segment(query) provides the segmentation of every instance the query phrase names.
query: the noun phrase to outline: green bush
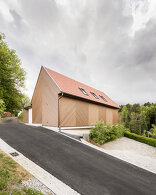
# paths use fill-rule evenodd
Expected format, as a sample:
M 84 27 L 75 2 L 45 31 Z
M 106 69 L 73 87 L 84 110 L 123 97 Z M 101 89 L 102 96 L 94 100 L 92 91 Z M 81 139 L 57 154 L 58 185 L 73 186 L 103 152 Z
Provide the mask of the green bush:
M 133 133 L 137 133 L 135 134 L 141 135 L 141 129 L 140 120 L 133 120 L 131 121 L 130 121 L 129 125 L 130 131 Z
M 24 118 L 23 117 L 23 113 L 22 111 L 18 117 L 20 119 Z
M 156 125 L 152 124 L 152 128 L 150 130 L 150 136 L 155 139 L 156 139 Z
M 0 115 L 3 114 L 6 108 L 5 109 L 5 104 L 3 100 L 1 98 L 0 100 Z
M 124 134 L 125 129 L 123 125 L 106 125 L 105 126 L 104 121 L 100 121 L 96 123 L 94 128 L 93 126 L 91 129 L 91 131 L 89 135 L 90 139 L 94 141 L 94 142 L 99 144 L 101 145 L 105 143 L 106 142 L 107 142 L 117 139 L 115 138 L 119 138 L 123 136 Z
M 137 134 L 131 133 L 127 131 L 125 131 L 124 136 L 135 140 L 149 145 L 156 147 L 156 139 L 146 137 L 138 135 Z

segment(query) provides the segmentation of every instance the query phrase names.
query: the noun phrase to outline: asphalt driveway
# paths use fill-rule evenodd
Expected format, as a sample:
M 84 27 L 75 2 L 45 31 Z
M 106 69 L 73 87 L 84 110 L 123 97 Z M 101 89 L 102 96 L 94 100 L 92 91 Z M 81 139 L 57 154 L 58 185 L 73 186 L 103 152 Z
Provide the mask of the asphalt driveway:
M 31 160 L 62 181 L 78 192 L 83 195 L 107 195 L 111 194 L 116 195 L 156 195 L 156 175 L 144 170 L 129 164 L 103 153 L 80 143 L 62 135 L 44 128 L 40 127 L 35 127 L 27 126 L 23 124 L 14 123 L 6 123 L 4 124 L 0 124 L 0 137 L 11 146 L 17 150 L 22 153 Z

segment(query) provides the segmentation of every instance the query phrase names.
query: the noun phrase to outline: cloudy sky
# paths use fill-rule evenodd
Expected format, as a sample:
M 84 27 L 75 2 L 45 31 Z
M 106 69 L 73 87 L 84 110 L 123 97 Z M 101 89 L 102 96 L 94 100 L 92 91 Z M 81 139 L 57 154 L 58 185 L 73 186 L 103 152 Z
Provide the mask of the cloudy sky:
M 0 0 L 0 32 L 5 33 L 7 41 L 10 47 L 16 50 L 19 57 L 21 59 L 23 68 L 27 71 L 26 86 L 27 90 L 26 93 L 31 99 L 41 65 L 45 66 L 98 89 L 102 91 L 112 98 L 116 103 L 120 104 L 133 103 L 156 102 L 156 11 L 156 0 L 55 0 Z

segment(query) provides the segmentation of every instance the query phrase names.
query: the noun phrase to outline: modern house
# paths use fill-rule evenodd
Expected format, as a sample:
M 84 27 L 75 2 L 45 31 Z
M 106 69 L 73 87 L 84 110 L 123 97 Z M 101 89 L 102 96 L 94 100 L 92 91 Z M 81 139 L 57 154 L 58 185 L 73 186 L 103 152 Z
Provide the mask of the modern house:
M 114 124 L 118 123 L 118 112 L 119 106 L 108 97 L 107 95 L 100 91 L 86 85 L 70 78 L 54 71 L 48 68 L 42 66 L 39 75 L 33 95 L 31 103 L 32 107 L 26 107 L 24 110 L 24 123 L 34 123 L 41 124 L 45 126 L 60 127 L 80 127 L 89 126 L 96 123 L 97 121 L 102 120 L 107 124 Z

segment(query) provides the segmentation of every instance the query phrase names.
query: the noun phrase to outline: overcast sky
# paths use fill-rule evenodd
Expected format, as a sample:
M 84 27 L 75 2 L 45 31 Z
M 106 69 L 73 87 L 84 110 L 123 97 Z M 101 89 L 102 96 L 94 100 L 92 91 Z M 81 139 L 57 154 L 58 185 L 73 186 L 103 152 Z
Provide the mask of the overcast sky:
M 42 65 L 89 85 L 102 91 L 105 93 L 118 104 L 135 103 L 156 102 L 156 10 L 156 0 L 0 0 L 0 31 L 6 34 L 6 40 L 11 48 L 15 49 L 22 62 L 22 67 L 27 71 L 26 84 L 27 89 L 26 93 L 31 99 L 40 69 Z

